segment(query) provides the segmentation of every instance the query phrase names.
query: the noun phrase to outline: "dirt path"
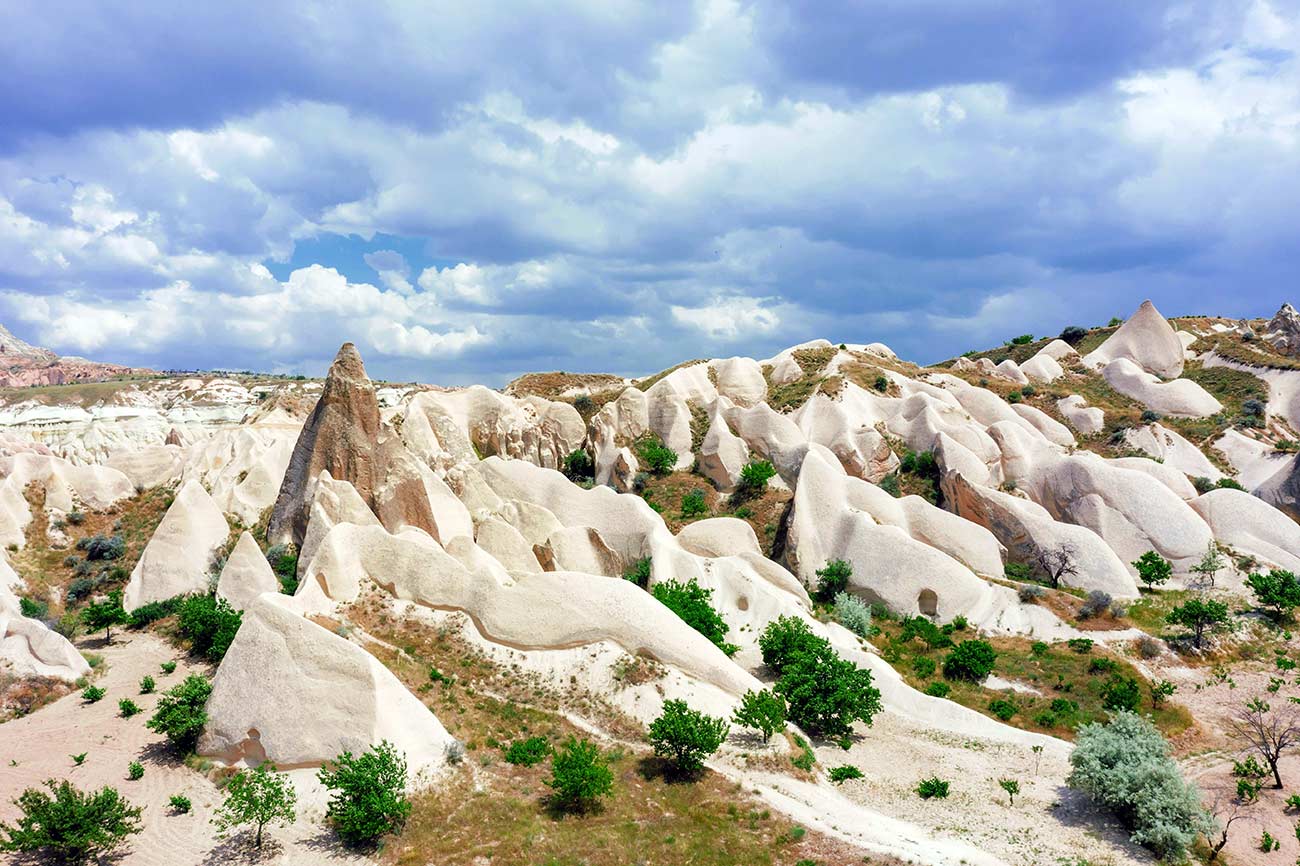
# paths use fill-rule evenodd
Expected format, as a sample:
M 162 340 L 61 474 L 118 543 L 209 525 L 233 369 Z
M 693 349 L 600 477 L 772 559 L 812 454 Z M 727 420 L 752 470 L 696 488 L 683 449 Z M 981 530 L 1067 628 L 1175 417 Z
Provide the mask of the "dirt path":
M 146 674 L 154 676 L 159 693 L 175 685 L 191 672 L 210 673 L 205 668 L 193 665 L 168 644 L 149 634 L 123 633 L 107 646 L 100 640 L 81 640 L 79 648 L 104 656 L 106 671 L 95 681 L 108 692 L 100 702 L 86 705 L 78 691 L 24 718 L 0 725 L 0 821 L 14 821 L 20 814 L 12 802 L 25 788 L 38 786 L 46 779 L 67 779 L 83 790 L 111 784 L 136 806 L 143 806 L 143 832 L 133 837 L 124 856 L 115 862 L 123 866 L 181 866 L 251 862 L 292 866 L 328 863 L 369 863 L 367 859 L 342 852 L 321 822 L 320 793 L 309 772 L 294 774 L 300 805 L 298 822 L 291 828 L 274 828 L 268 832 L 280 846 L 256 859 L 239 837 L 226 842 L 217 839 L 210 819 L 222 796 L 214 784 L 170 755 L 163 746 L 165 740 L 145 726 L 159 695 L 139 695 L 139 682 Z M 167 800 L 176 793 L 190 797 L 194 808 L 189 814 L 175 814 Z M 126 696 L 135 701 L 144 711 L 128 720 L 119 716 L 118 701 Z M 127 779 L 128 764 L 137 759 L 145 766 L 144 777 L 133 782 Z M 168 676 L 161 673 L 160 662 L 176 659 L 177 670 Z M 89 753 L 83 766 L 75 766 L 71 754 Z

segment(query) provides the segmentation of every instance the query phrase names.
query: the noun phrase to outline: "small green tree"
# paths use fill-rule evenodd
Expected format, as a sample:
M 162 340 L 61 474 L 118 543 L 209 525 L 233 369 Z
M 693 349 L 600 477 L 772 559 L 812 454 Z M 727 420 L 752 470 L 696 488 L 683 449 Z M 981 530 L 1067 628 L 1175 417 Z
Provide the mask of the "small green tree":
M 571 737 L 552 759 L 552 776 L 546 783 L 553 791 L 551 801 L 554 806 L 565 811 L 584 813 L 595 809 L 601 797 L 606 796 L 613 790 L 613 776 L 606 759 L 595 744 Z
M 823 640 L 812 633 L 808 623 L 799 617 L 782 615 L 767 624 L 759 639 L 759 646 L 764 664 L 774 672 L 779 675 L 787 663 L 800 653 L 814 650 Z
M 586 450 L 578 449 L 567 454 L 563 461 L 563 474 L 571 480 L 576 481 L 591 479 L 594 475 L 594 466 L 591 457 Z
M 241 612 L 233 609 L 225 600 L 206 595 L 195 595 L 185 599 L 180 608 L 178 618 L 178 629 L 191 643 L 191 649 L 197 654 L 203 655 L 213 661 L 221 661 L 239 629 L 242 618 Z
M 765 741 L 770 739 L 776 732 L 784 728 L 786 717 L 786 705 L 784 699 L 772 689 L 747 691 L 742 697 L 740 706 L 733 715 L 733 720 L 736 724 L 759 731 L 763 736 Z
M 44 783 L 51 793 L 35 788 L 26 789 L 14 802 L 24 814 L 15 825 L 0 824 L 0 850 L 17 853 L 38 853 L 60 862 L 77 864 L 95 860 L 120 848 L 130 836 L 141 831 L 141 808 L 134 807 L 113 788 L 105 787 L 96 792 L 82 792 L 65 780 L 58 782 L 52 779 Z
M 348 750 L 319 771 L 318 778 L 332 794 L 325 816 L 338 835 L 348 844 L 361 846 L 374 844 L 384 834 L 399 829 L 409 816 L 411 805 L 406 795 L 407 765 L 404 756 L 386 740 L 356 757 Z
M 766 490 L 769 480 L 777 474 L 772 464 L 766 460 L 753 460 L 746 464 L 741 471 L 734 496 L 739 499 L 745 499 L 759 496 Z
M 693 576 L 685 583 L 673 580 L 656 584 L 652 589 L 653 596 L 671 610 L 689 626 L 707 638 L 729 656 L 734 655 L 739 648 L 725 640 L 730 627 L 711 605 L 712 589 L 702 588 Z
M 853 721 L 861 721 L 869 725 L 882 707 L 879 690 L 874 687 L 871 673 L 850 661 L 841 659 L 827 641 L 819 639 L 811 650 L 797 653 L 783 668 L 775 690 L 787 701 L 788 717 L 811 734 L 833 738 L 847 737 L 851 733 Z
M 977 639 L 963 641 L 952 649 L 943 661 L 943 675 L 949 679 L 965 680 L 978 683 L 987 678 L 993 669 L 997 655 L 991 644 L 986 641 Z
M 255 769 L 241 771 L 230 779 L 225 788 L 225 799 L 214 815 L 213 821 L 222 837 L 233 828 L 247 824 L 256 827 L 255 847 L 262 847 L 264 827 L 274 823 L 289 826 L 296 818 L 296 794 L 292 783 L 270 763 L 263 763 Z
M 702 769 L 704 760 L 715 752 L 727 736 L 728 728 L 725 720 L 712 717 L 692 709 L 683 700 L 669 700 L 664 703 L 662 715 L 650 724 L 649 739 L 656 755 L 668 759 L 681 775 L 691 775 Z
M 837 594 L 844 592 L 852 575 L 852 565 L 846 561 L 837 559 L 826 562 L 825 566 L 815 572 L 819 579 L 814 595 L 817 600 L 823 602 L 831 602 Z
M 1193 598 L 1169 611 L 1165 618 L 1168 623 L 1183 626 L 1192 630 L 1194 644 L 1198 649 L 1202 647 L 1204 636 L 1207 632 L 1214 632 L 1223 628 L 1228 621 L 1228 609 L 1225 603 L 1209 599 Z
M 1136 711 L 1140 708 L 1141 700 L 1141 692 L 1139 683 L 1135 678 L 1113 675 L 1102 689 L 1102 699 L 1103 707 L 1108 710 L 1121 710 Z
M 156 683 L 153 677 L 149 675 L 145 675 L 141 680 L 139 685 L 140 693 L 143 694 L 149 694 L 154 692 L 156 685 Z
M 1216 574 L 1226 566 L 1226 561 L 1224 557 L 1219 551 L 1215 542 L 1211 540 L 1207 545 L 1207 549 L 1199 563 L 1189 569 L 1197 576 L 1196 582 L 1202 589 L 1213 589 L 1215 585 Z
M 683 518 L 693 517 L 703 515 L 708 513 L 708 505 L 703 490 L 695 489 L 687 493 L 682 497 L 681 504 L 681 514 Z
M 1010 778 L 1001 778 L 999 782 L 1000 787 L 1009 795 L 1009 805 L 1014 807 L 1014 797 L 1020 793 L 1020 785 L 1018 780 Z
M 1162 557 L 1152 549 L 1141 555 L 1133 564 L 1138 573 L 1139 578 L 1149 589 L 1167 582 L 1172 574 L 1172 563 Z
M 161 695 L 153 715 L 147 723 L 148 728 L 166 736 L 174 747 L 187 752 L 192 749 L 207 722 L 206 703 L 212 692 L 212 683 L 202 675 L 192 674 L 179 684 Z
M 92 602 L 85 607 L 81 614 L 82 622 L 89 631 L 97 631 L 104 628 L 106 641 L 111 641 L 111 628 L 116 625 L 120 625 L 128 622 L 128 615 L 122 605 L 122 591 L 112 591 L 104 602 Z
M 1273 569 L 1266 573 L 1255 573 L 1248 576 L 1246 582 L 1260 604 L 1270 610 L 1275 619 L 1282 620 L 1290 617 L 1294 609 L 1300 605 L 1300 583 L 1292 572 L 1278 569 Z
M 675 468 L 678 458 L 677 453 L 665 445 L 657 435 L 651 433 L 646 435 L 639 440 L 635 447 L 636 455 L 647 470 L 656 475 L 665 475 L 671 472 Z

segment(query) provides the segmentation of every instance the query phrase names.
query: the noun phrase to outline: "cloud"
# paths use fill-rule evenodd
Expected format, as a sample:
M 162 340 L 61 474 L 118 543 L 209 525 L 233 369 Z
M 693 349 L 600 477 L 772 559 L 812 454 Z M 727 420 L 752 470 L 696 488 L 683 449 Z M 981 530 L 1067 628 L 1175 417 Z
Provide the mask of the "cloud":
M 362 11 L 234 0 L 218 14 L 190 3 L 161 14 L 148 3 L 46 7 L 18 0 L 0 33 L 0 113 L 0 314 L 21 336 L 67 350 L 165 367 L 226 366 L 316 370 L 345 338 L 359 342 L 377 376 L 499 383 L 525 369 L 601 369 L 638 374 L 708 353 L 764 355 L 807 338 L 887 342 L 905 356 L 931 361 L 1027 331 L 1046 333 L 1127 313 L 1148 295 L 1165 311 L 1268 315 L 1293 287 L 1294 249 L 1300 245 L 1300 9 L 1294 0 L 1185 1 L 1030 8 L 1006 0 L 849 3 L 707 0 L 663 4 L 520 0 L 499 6 L 375 4 Z

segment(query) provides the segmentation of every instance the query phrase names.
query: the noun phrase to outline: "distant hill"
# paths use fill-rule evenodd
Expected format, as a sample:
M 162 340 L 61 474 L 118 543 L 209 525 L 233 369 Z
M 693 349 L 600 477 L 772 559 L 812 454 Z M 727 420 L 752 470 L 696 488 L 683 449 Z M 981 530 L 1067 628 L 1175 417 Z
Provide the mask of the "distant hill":
M 49 349 L 31 345 L 17 337 L 0 323 L 0 387 L 6 388 L 64 384 L 78 382 L 95 382 L 132 375 L 153 375 L 156 371 L 109 363 L 98 362 L 71 356 L 62 357 Z

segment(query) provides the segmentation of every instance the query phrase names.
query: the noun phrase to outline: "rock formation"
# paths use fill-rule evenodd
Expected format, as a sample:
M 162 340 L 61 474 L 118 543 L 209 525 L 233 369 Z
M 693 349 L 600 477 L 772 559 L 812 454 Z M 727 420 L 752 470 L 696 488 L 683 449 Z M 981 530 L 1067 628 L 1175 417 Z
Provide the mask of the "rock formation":
M 1101 368 L 1118 359 L 1126 359 L 1144 371 L 1166 379 L 1176 379 L 1183 372 L 1183 346 L 1172 327 L 1148 299 L 1143 302 L 1135 313 L 1096 349 L 1083 359 L 1088 366 Z
M 134 568 L 124 592 L 124 607 L 129 611 L 149 602 L 165 600 L 175 596 L 208 590 L 214 555 L 228 540 L 229 528 L 219 507 L 198 482 L 191 480 L 181 487 Z
M 241 610 L 248 608 L 257 596 L 265 592 L 278 592 L 279 583 L 264 554 L 251 534 L 245 530 L 241 534 L 233 550 L 230 554 L 220 574 L 216 588 L 217 597 L 225 599 L 234 609 Z

